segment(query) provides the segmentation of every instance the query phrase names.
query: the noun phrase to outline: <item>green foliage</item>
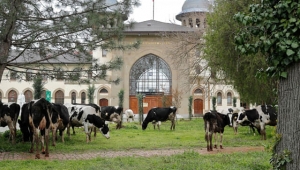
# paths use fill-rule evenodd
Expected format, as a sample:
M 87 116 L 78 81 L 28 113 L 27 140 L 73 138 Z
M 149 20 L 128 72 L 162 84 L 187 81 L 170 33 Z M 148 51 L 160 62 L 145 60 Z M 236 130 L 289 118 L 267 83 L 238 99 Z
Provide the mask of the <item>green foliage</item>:
M 33 82 L 34 95 L 34 99 L 40 99 L 42 94 L 43 89 L 43 85 L 44 85 L 42 81 L 42 76 L 39 74 L 38 73 L 36 77 L 34 77 Z
M 213 110 L 216 110 L 216 101 L 217 99 L 214 95 L 212 98 L 212 104 Z
M 253 4 L 249 6 L 250 11 L 247 13 L 240 12 L 235 15 L 234 19 L 245 26 L 235 37 L 235 41 L 236 47 L 242 54 L 246 55 L 255 54 L 260 52 L 264 55 L 270 67 L 261 70 L 267 73 L 268 76 L 286 78 L 287 76 L 287 68 L 296 62 L 299 62 L 300 56 L 299 52 L 300 48 L 299 43 L 300 39 L 299 34 L 300 30 L 299 27 L 300 23 L 299 18 L 300 11 L 299 10 L 299 3 L 295 1 L 279 1 L 265 0 L 263 3 Z
M 256 72 L 269 68 L 269 64 L 261 53 L 246 56 L 242 56 L 240 51 L 236 50 L 235 43 L 235 38 L 240 29 L 244 28 L 243 25 L 233 20 L 233 16 L 238 12 L 247 12 L 249 4 L 256 2 L 260 2 L 260 0 L 249 1 L 245 0 L 235 0 L 231 1 L 225 0 L 217 0 L 216 3 L 219 4 L 215 6 L 213 12 L 207 15 L 207 20 L 208 26 L 206 30 L 206 35 L 204 36 L 205 44 L 204 58 L 208 61 L 209 66 L 215 70 L 222 70 L 225 74 L 225 83 L 230 84 L 239 92 L 240 98 L 243 102 L 250 103 L 274 103 L 273 100 L 277 98 L 276 93 L 272 90 L 277 88 L 277 78 L 270 78 L 264 73 L 259 74 Z
M 119 100 L 119 105 L 117 106 L 123 107 L 124 99 L 124 91 L 122 88 L 118 94 Z
M 290 162 L 292 161 L 290 157 L 291 152 L 286 150 L 284 150 L 283 153 L 279 154 L 273 154 L 271 159 L 270 160 L 271 165 L 272 163 L 273 170 L 280 170 L 285 169 L 285 165 Z
M 193 100 L 193 96 L 190 96 L 188 100 L 188 108 L 189 118 L 191 121 L 192 117 L 192 106 Z
M 89 104 L 93 104 L 94 102 L 94 93 L 96 89 L 94 84 L 90 85 L 89 84 L 87 91 L 87 93 Z

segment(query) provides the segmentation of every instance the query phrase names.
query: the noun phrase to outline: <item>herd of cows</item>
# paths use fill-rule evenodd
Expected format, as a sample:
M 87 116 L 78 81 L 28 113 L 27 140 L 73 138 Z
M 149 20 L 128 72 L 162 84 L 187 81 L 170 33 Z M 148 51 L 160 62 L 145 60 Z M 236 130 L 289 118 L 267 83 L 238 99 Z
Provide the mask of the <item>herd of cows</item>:
M 45 157 L 49 157 L 49 135 L 52 131 L 52 145 L 54 145 L 57 138 L 57 131 L 63 143 L 64 141 L 64 131 L 66 130 L 69 137 L 71 127 L 74 135 L 75 133 L 74 127 L 83 127 L 86 135 L 86 142 L 91 142 L 91 133 L 94 132 L 94 137 L 98 128 L 105 138 L 110 138 L 109 132 L 108 121 L 116 123 L 116 129 L 120 129 L 122 126 L 122 120 L 123 108 L 119 106 L 105 106 L 101 107 L 95 104 L 61 104 L 51 103 L 43 98 L 23 104 L 21 108 L 20 105 L 15 103 L 3 104 L 0 100 L 0 127 L 8 126 L 10 132 L 9 136 L 9 140 L 14 144 L 16 140 L 16 128 L 18 122 L 22 136 L 23 142 L 30 141 L 31 143 L 30 152 L 33 153 L 35 149 L 36 154 L 35 155 L 36 159 L 40 159 L 40 152 L 39 145 L 41 144 L 41 150 Z M 222 148 L 222 136 L 226 125 L 232 126 L 237 134 L 237 125 L 249 126 L 256 129 L 262 135 L 262 139 L 266 139 L 265 129 L 265 125 L 275 126 L 277 117 L 275 108 L 267 105 L 263 105 L 251 110 L 246 110 L 237 108 L 233 108 L 223 112 L 212 111 L 205 113 L 203 117 L 205 124 L 205 138 L 207 142 L 207 150 L 212 152 L 212 135 L 219 133 L 220 135 L 220 148 Z M 158 108 L 154 108 L 150 109 L 142 124 L 142 129 L 145 130 L 150 122 L 152 123 L 155 129 L 156 125 L 160 129 L 161 122 L 169 120 L 171 121 L 171 130 L 175 130 L 176 107 L 170 106 L 172 107 Z M 128 109 L 123 112 L 127 117 L 127 122 L 129 118 L 135 119 L 132 110 Z M 215 148 L 217 148 L 217 144 L 215 143 Z

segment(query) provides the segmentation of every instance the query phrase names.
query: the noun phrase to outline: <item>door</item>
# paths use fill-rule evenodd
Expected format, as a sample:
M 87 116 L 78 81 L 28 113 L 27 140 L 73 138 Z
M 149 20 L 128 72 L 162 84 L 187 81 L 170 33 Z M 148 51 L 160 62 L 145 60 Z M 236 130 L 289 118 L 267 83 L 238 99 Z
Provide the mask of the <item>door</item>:
M 100 99 L 99 102 L 99 106 L 108 106 L 108 100 L 106 99 Z
M 195 99 L 194 102 L 194 116 L 196 117 L 203 116 L 203 100 L 201 99 Z

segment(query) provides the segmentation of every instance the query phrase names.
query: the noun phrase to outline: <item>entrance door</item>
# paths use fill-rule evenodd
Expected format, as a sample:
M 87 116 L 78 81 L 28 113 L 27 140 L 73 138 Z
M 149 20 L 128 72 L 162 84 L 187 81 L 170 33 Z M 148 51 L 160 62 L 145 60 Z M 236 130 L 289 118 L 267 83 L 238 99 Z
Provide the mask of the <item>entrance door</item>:
M 106 99 L 100 99 L 99 102 L 99 106 L 108 106 L 108 100 Z
M 196 117 L 203 116 L 203 100 L 201 99 L 195 99 L 194 102 L 194 116 Z

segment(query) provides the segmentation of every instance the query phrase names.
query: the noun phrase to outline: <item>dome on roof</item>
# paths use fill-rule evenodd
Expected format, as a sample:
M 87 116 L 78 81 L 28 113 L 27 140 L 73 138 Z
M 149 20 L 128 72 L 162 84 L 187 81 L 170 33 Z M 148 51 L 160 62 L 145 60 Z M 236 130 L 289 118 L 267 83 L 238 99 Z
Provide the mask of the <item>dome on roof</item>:
M 192 12 L 208 12 L 209 10 L 210 3 L 209 0 L 186 0 L 183 5 L 182 8 L 182 9 L 181 13 Z

